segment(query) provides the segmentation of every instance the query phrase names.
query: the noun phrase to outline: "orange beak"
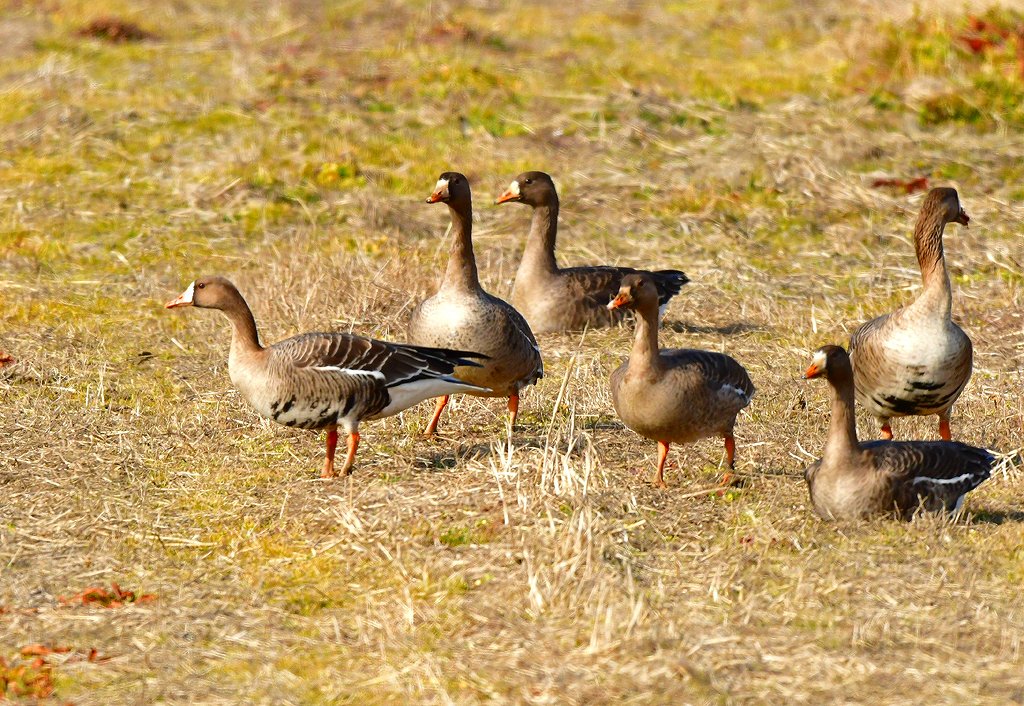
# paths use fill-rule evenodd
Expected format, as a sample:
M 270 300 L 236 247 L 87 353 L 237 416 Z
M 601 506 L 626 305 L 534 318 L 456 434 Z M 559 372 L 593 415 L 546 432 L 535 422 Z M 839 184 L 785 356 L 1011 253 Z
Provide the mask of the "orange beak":
M 436 203 L 442 201 L 443 195 L 441 191 L 435 191 L 426 199 L 426 203 Z
M 517 201 L 521 199 L 521 195 L 517 194 L 510 190 L 506 190 L 505 192 L 500 195 L 496 201 L 496 204 L 500 204 L 511 201 Z
M 961 209 L 958 215 L 954 220 L 958 223 L 965 226 L 965 227 L 969 225 L 970 218 L 966 212 Z
M 629 303 L 630 299 L 626 294 L 619 293 L 615 298 L 611 300 L 607 306 L 608 310 L 614 310 L 622 307 Z
M 193 282 L 187 289 L 175 298 L 169 301 L 165 304 L 165 308 L 174 308 L 194 305 L 193 304 L 195 282 Z
M 804 377 L 806 379 L 813 379 L 819 377 L 823 371 L 814 363 L 812 363 L 805 372 Z

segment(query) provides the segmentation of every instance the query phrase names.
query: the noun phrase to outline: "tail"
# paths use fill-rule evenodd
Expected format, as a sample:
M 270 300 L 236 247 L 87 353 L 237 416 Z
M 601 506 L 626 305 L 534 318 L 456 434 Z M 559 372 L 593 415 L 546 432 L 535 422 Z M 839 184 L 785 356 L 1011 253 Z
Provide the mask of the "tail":
M 676 270 L 660 270 L 652 272 L 659 297 L 659 303 L 664 304 L 680 292 L 681 288 L 690 281 L 690 280 L 684 272 Z

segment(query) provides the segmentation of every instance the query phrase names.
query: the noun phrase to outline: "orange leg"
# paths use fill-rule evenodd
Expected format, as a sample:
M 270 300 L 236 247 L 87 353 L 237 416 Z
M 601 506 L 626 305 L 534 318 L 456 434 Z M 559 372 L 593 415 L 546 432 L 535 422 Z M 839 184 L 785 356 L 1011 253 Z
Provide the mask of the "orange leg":
M 663 476 L 663 472 L 669 450 L 670 442 L 658 441 L 658 458 L 656 475 L 653 481 L 653 486 L 660 488 L 666 488 L 667 486 Z
M 943 440 L 950 441 L 951 439 L 951 432 L 950 428 L 949 419 L 947 418 L 940 417 L 939 422 L 939 432 L 940 436 Z
M 326 448 L 326 456 L 323 470 L 321 476 L 323 478 L 331 478 L 335 476 L 334 467 L 334 459 L 338 438 L 337 425 L 331 425 L 327 427 Z
M 724 443 L 728 468 L 732 471 L 735 469 L 735 439 L 731 433 L 724 434 Z M 737 482 L 736 479 L 731 472 L 727 472 L 723 475 L 721 484 L 727 486 L 732 485 Z
M 433 436 L 437 428 L 440 417 L 449 400 L 449 396 L 445 394 L 445 396 L 438 398 L 438 400 L 431 420 L 424 434 L 425 436 L 429 437 Z
M 510 429 L 514 431 L 519 407 L 519 399 L 518 395 L 511 395 L 508 400 L 508 410 L 510 414 L 509 422 L 510 424 Z
M 357 431 L 353 431 L 348 435 L 347 444 L 348 449 L 344 466 L 341 473 L 346 476 L 351 475 L 360 439 L 360 435 Z
M 880 429 L 882 439 L 889 440 L 893 440 L 893 434 L 890 425 L 888 421 L 884 421 Z

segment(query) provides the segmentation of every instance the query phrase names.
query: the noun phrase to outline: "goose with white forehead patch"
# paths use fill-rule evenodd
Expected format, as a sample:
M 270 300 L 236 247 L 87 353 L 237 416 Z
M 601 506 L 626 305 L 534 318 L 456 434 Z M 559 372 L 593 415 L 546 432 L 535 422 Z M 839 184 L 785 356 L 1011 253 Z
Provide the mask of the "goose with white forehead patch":
M 305 333 L 266 347 L 261 345 L 252 311 L 234 285 L 223 277 L 212 276 L 197 279 L 180 295 L 166 304 L 167 309 L 189 306 L 221 310 L 233 325 L 228 365 L 230 379 L 250 405 L 264 417 L 286 426 L 327 430 L 326 455 L 322 477 L 335 477 L 334 459 L 339 426 L 348 434 L 348 453 L 341 474 L 350 474 L 360 439 L 359 422 L 393 415 L 426 399 L 454 392 L 483 391 L 479 386 L 458 379 L 454 370 L 475 368 L 485 356 L 473 352 L 390 343 L 346 333 Z
M 630 274 L 623 278 L 617 296 L 607 305 L 609 309 L 627 308 L 635 311 L 636 333 L 631 355 L 610 377 L 614 408 L 625 425 L 642 436 L 657 441 L 659 450 L 656 473 L 652 483 L 659 487 L 666 487 L 663 472 L 670 444 L 693 442 L 706 437 L 721 436 L 724 440 L 727 464 L 731 472 L 735 466 L 735 444 L 733 433 L 737 414 L 750 403 L 755 390 L 747 372 L 736 360 L 726 354 L 694 349 L 659 349 L 657 317 L 658 303 L 657 290 L 651 277 L 645 274 Z M 728 482 L 731 475 L 727 473 L 724 482 Z
M 460 173 L 446 172 L 441 175 L 427 203 L 446 203 L 451 217 L 452 244 L 448 264 L 437 293 L 420 303 L 412 314 L 409 326 L 409 339 L 420 345 L 464 348 L 480 352 L 488 357 L 481 366 L 455 370 L 458 377 L 487 390 L 469 390 L 466 394 L 489 397 L 508 397 L 509 423 L 514 428 L 518 410 L 520 391 L 543 377 L 543 365 L 539 347 L 529 324 L 515 308 L 503 300 L 488 293 L 480 285 L 472 243 L 472 199 L 468 179 Z M 425 433 L 432 436 L 449 398 L 445 395 L 439 399 Z
M 961 508 L 965 495 L 989 477 L 995 459 L 989 451 L 958 442 L 944 441 L 917 441 L 901 442 L 884 440 L 858 443 L 854 407 L 854 374 L 848 354 L 842 347 L 829 345 L 816 351 L 805 373 L 805 379 L 824 377 L 829 382 L 831 399 L 831 418 L 822 458 L 806 469 L 805 476 L 814 510 L 825 519 L 858 519 L 880 514 L 894 514 L 906 520 L 919 510 L 956 512 Z
M 516 275 L 511 301 L 522 313 L 536 333 L 610 326 L 620 322 L 627 313 L 624 309 L 608 309 L 607 304 L 617 292 L 623 277 L 629 274 L 647 274 L 658 292 L 659 314 L 663 315 L 669 301 L 689 280 L 681 270 L 642 271 L 627 267 L 601 266 L 559 267 L 555 255 L 559 207 L 559 198 L 552 178 L 544 172 L 530 171 L 520 174 L 498 198 L 496 203 L 517 202 L 533 207 L 532 220 L 523 256 Z
M 951 188 L 935 188 L 929 192 L 923 203 L 914 232 L 914 242 L 924 284 L 922 292 L 914 302 L 896 311 L 874 319 L 860 326 L 850 337 L 850 354 L 854 370 L 856 397 L 862 406 L 880 422 L 882 438 L 893 438 L 890 422 L 892 417 L 938 415 L 940 437 L 951 440 L 950 421 L 951 408 L 963 391 L 972 373 L 972 343 L 967 335 L 951 318 L 952 293 L 943 250 L 942 235 L 947 223 L 957 223 L 967 226 L 970 219 L 961 207 L 956 190 Z

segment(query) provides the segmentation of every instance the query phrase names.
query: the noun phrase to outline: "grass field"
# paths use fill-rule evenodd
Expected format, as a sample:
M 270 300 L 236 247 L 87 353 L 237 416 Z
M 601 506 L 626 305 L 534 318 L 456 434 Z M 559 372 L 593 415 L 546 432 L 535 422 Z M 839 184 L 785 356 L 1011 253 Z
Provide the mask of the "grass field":
M 926 2 L 898 12 L 881 0 L 470 2 L 16 0 L 0 4 L 0 346 L 19 361 L 0 372 L 0 685 L 62 704 L 705 703 L 1024 703 L 1024 476 L 1021 472 L 1024 224 L 1024 83 L 1012 31 L 1024 18 L 1024 5 Z M 606 378 L 631 346 L 630 328 L 541 337 L 547 377 L 524 395 L 520 430 L 508 439 L 501 400 L 455 399 L 437 441 L 421 439 L 430 405 L 363 427 L 363 446 L 351 479 L 320 481 L 323 437 L 262 422 L 232 389 L 227 374 L 228 324 L 215 312 L 161 308 L 201 273 L 233 278 L 253 306 L 265 343 L 308 330 L 345 330 L 402 341 L 411 306 L 434 291 L 446 260 L 447 209 L 422 203 L 442 170 L 466 172 L 476 192 L 476 253 L 485 287 L 507 297 L 527 228 L 529 209 L 492 202 L 523 168 L 553 173 L 562 194 L 560 262 L 680 267 L 694 280 L 671 305 L 661 344 L 728 351 L 748 368 L 759 392 L 737 425 L 738 469 L 750 484 L 719 495 L 720 440 L 673 448 L 665 492 L 648 486 L 656 448 L 616 422 Z M 958 188 L 972 225 L 946 229 L 956 317 L 975 341 L 975 372 L 953 416 L 954 437 L 1001 453 L 1000 470 L 968 499 L 966 518 L 832 525 L 812 517 L 801 470 L 821 451 L 827 423 L 826 387 L 797 379 L 818 345 L 844 342 L 855 325 L 910 300 L 920 287 L 910 234 L 921 196 L 874 180 L 920 178 Z M 935 420 L 896 420 L 897 438 L 936 438 Z M 148 600 L 83 600 L 80 591 L 115 584 Z M 103 18 L 132 22 L 149 35 L 128 42 L 104 33 Z M 873 421 L 860 418 L 863 439 L 877 435 Z

